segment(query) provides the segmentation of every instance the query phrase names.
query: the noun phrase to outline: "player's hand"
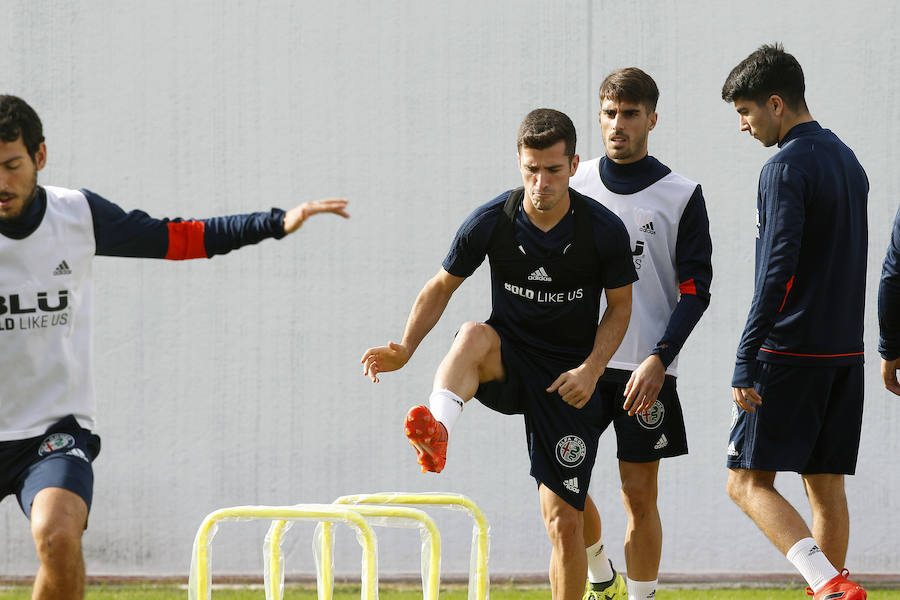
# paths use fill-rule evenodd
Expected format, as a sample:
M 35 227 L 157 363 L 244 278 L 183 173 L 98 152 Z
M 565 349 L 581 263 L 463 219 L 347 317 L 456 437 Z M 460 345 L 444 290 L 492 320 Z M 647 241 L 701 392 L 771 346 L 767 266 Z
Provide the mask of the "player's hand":
M 386 346 L 376 347 L 366 350 L 363 355 L 361 362 L 364 366 L 363 374 L 368 377 L 375 383 L 379 382 L 378 374 L 384 372 L 388 372 L 397 370 L 403 367 L 408 361 L 410 357 L 410 353 L 406 346 L 391 342 Z
M 900 382 L 898 382 L 897 372 L 900 367 L 900 358 L 889 361 L 882 359 L 881 364 L 881 372 L 885 388 L 896 395 L 900 396 Z
M 756 412 L 756 406 L 762 405 L 762 398 L 756 391 L 754 388 L 743 388 L 733 387 L 733 397 L 736 404 L 742 409 L 747 412 Z
M 307 218 L 313 215 L 326 212 L 336 214 L 345 218 L 349 218 L 349 214 L 345 210 L 349 200 L 341 198 L 327 198 L 314 201 L 305 202 L 292 209 L 288 210 L 285 214 L 284 221 L 284 230 L 286 235 L 294 232 L 299 229 Z
M 656 400 L 665 379 L 665 367 L 658 355 L 654 354 L 645 359 L 633 372 L 624 390 L 625 400 L 623 406 L 630 416 L 649 410 Z
M 596 387 L 599 376 L 595 376 L 585 364 L 563 373 L 545 390 L 549 393 L 558 392 L 564 402 L 579 409 L 584 407 L 591 398 Z

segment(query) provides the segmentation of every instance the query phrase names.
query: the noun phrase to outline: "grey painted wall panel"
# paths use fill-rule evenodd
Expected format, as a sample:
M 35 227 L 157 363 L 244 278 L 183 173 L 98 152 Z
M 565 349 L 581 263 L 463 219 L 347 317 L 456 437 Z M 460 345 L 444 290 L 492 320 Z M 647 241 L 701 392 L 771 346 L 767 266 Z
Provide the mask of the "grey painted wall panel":
M 858 572 L 899 572 L 895 516 L 900 510 L 898 403 L 879 386 L 875 300 L 881 261 L 900 190 L 892 168 L 899 156 L 892 129 L 898 118 L 897 8 L 886 3 L 758 2 L 752 6 L 715 2 L 409 2 L 382 3 L 270 2 L 105 2 L 77 5 L 9 1 L 0 34 L 18 42 L 1 57 L 4 90 L 28 98 L 44 119 L 50 153 L 42 182 L 91 189 L 128 208 L 142 208 L 156 215 L 195 217 L 283 206 L 323 196 L 349 196 L 351 222 L 319 216 L 294 237 L 207 261 L 180 264 L 100 258 L 96 263 L 96 374 L 104 450 L 96 465 L 96 500 L 84 543 L 91 574 L 187 574 L 193 533 L 206 513 L 229 504 L 325 502 L 345 493 L 386 490 L 461 492 L 477 500 L 492 522 L 494 573 L 544 573 L 549 553 L 525 453 L 522 423 L 469 405 L 453 437 L 447 470 L 438 477 L 419 474 L 399 426 L 406 408 L 427 398 L 433 372 L 460 322 L 487 317 L 489 301 L 485 268 L 464 285 L 408 367 L 374 387 L 360 375 L 359 358 L 365 348 L 399 337 L 414 295 L 438 267 L 458 224 L 473 208 L 519 182 L 513 146 L 517 125 L 531 107 L 553 106 L 573 116 L 585 159 L 601 152 L 595 91 L 610 69 L 636 64 L 654 75 L 662 92 L 650 153 L 704 186 L 712 227 L 715 275 L 712 305 L 682 354 L 680 383 L 692 454 L 663 463 L 660 493 L 666 535 L 663 572 L 785 572 L 790 567 L 724 494 L 732 358 L 752 292 L 755 192 L 758 169 L 771 153 L 737 130 L 736 114 L 718 96 L 727 71 L 763 41 L 782 40 L 804 65 L 812 114 L 855 149 L 871 180 L 867 405 L 858 475 L 847 482 L 853 520 L 848 566 Z M 603 438 L 591 490 L 603 512 L 610 555 L 621 566 L 623 524 L 612 435 Z M 214 552 L 216 573 L 261 573 L 262 526 L 238 524 L 221 528 Z M 0 573 L 14 575 L 36 570 L 27 526 L 11 497 L 0 507 Z M 383 573 L 408 573 L 417 569 L 418 542 L 410 533 L 380 530 Z M 468 567 L 469 524 L 457 514 L 442 515 L 446 572 L 461 573 Z M 289 570 L 310 574 L 309 525 L 290 533 Z M 351 535 L 341 534 L 338 571 L 355 573 L 360 560 Z M 805 500 L 797 479 L 784 474 L 778 486 L 800 505 Z

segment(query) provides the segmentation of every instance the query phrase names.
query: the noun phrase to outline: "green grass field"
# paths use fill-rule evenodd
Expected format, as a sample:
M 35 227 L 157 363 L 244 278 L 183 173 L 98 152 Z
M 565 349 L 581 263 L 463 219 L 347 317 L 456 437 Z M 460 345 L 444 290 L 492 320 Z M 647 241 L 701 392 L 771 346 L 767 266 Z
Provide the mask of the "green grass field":
M 662 588 L 657 594 L 657 600 L 799 600 L 807 597 L 800 587 L 783 588 L 711 589 L 679 588 Z M 180 600 L 187 597 L 186 586 L 124 585 L 93 585 L 88 587 L 87 600 Z M 491 599 L 496 600 L 545 600 L 550 597 L 549 588 L 519 587 L 507 585 L 499 585 L 491 587 Z M 265 598 L 264 590 L 258 587 L 237 589 L 214 589 L 212 596 L 214 600 L 245 600 Z M 398 589 L 384 584 L 379 593 L 380 600 L 421 600 L 421 591 L 407 588 Z M 308 586 L 287 586 L 284 600 L 317 600 L 316 590 Z M 0 589 L 0 600 L 25 600 L 30 598 L 30 587 Z M 900 600 L 900 589 L 875 589 L 868 592 L 868 600 Z M 336 588 L 335 600 L 348 600 L 360 598 L 359 587 L 345 586 Z M 466 600 L 467 593 L 464 587 L 452 587 L 441 591 L 442 600 Z

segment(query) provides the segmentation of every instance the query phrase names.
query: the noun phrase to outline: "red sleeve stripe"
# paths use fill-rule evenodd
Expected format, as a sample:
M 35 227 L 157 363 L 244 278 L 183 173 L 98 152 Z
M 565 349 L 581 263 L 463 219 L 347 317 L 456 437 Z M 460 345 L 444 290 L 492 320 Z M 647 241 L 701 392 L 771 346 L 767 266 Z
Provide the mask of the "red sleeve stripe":
M 780 351 L 764 348 L 760 348 L 761 351 L 773 354 L 801 357 L 820 358 L 832 358 L 856 356 L 860 356 L 864 355 L 864 352 L 843 353 L 837 354 L 809 354 Z
M 168 223 L 169 243 L 165 258 L 169 260 L 181 260 L 201 258 L 207 258 L 204 241 L 204 235 L 205 223 L 201 221 L 185 221 Z
M 679 290 L 681 294 L 697 295 L 696 285 L 693 278 L 679 284 Z
M 786 285 L 786 290 L 784 298 L 782 304 L 778 310 L 778 313 L 782 311 L 786 303 L 789 294 L 793 284 L 794 276 L 792 276 L 789 280 Z

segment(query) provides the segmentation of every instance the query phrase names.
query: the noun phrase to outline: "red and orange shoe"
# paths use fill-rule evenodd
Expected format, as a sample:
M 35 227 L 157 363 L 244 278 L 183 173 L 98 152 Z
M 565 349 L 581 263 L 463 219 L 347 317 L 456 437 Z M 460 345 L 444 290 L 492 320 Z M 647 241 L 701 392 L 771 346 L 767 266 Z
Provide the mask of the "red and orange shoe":
M 411 445 L 416 449 L 418 462 L 421 467 L 423 473 L 430 471 L 438 473 L 445 467 L 448 438 L 446 427 L 440 422 L 436 420 L 429 409 L 425 406 L 420 405 L 412 407 L 408 412 L 405 421 L 405 433 Z
M 814 596 L 814 600 L 864 600 L 868 597 L 866 591 L 858 584 L 848 578 L 849 572 L 847 569 L 843 569 L 839 574 L 826 583 L 826 585 L 818 592 L 814 594 L 811 589 L 807 587 L 806 591 L 808 596 Z

